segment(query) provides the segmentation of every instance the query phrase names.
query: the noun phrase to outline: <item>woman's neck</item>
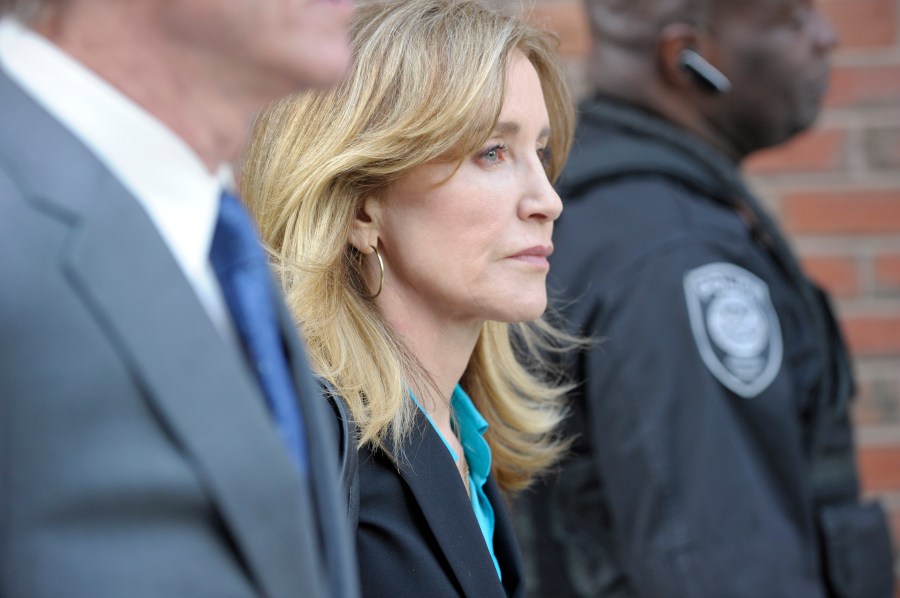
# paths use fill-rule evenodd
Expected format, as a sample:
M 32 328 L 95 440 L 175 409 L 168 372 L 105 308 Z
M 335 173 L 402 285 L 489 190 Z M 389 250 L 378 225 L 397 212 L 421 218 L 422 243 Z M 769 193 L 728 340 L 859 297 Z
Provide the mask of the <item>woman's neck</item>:
M 481 322 L 455 322 L 439 317 L 428 307 L 412 302 L 386 302 L 380 306 L 383 316 L 408 349 L 419 360 L 429 379 L 412 381 L 413 390 L 421 405 L 442 431 L 450 429 L 450 399 L 470 360 L 481 330 Z
M 451 397 L 470 360 L 478 339 L 482 325 L 478 322 L 464 322 L 438 316 L 435 309 L 417 300 L 402 300 L 389 294 L 379 301 L 379 307 L 384 318 L 412 354 L 416 357 L 426 373 L 425 379 L 409 381 L 421 407 L 428 415 L 437 429 L 456 456 L 456 467 L 464 483 L 467 483 L 468 473 L 467 460 L 461 440 L 453 428 Z

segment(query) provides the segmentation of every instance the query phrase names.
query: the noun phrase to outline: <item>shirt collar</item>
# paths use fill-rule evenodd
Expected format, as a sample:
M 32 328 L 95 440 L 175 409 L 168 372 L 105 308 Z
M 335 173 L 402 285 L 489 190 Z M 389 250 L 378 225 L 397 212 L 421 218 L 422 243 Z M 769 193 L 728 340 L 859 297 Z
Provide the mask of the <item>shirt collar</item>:
M 471 399 L 458 383 L 451 396 L 451 405 L 455 416 L 461 443 L 464 449 L 473 481 L 481 486 L 487 480 L 491 466 L 491 452 L 488 444 L 484 437 L 489 425 L 474 405 Z
M 189 278 L 203 275 L 207 268 L 208 256 L 222 188 L 232 185 L 230 168 L 226 166 L 211 174 L 198 156 L 184 141 L 157 119 L 114 87 L 40 35 L 10 17 L 0 20 L 0 66 L 30 95 L 86 145 L 144 207 Z
M 451 396 L 451 407 L 453 414 L 455 428 L 464 451 L 469 467 L 470 474 L 475 482 L 480 485 L 484 484 L 489 475 L 491 466 L 491 453 L 489 445 L 483 436 L 490 426 L 477 409 L 471 399 L 458 383 Z M 412 392 L 408 390 L 409 395 L 430 423 L 450 453 L 454 461 L 458 461 L 459 457 L 444 437 L 430 416 Z

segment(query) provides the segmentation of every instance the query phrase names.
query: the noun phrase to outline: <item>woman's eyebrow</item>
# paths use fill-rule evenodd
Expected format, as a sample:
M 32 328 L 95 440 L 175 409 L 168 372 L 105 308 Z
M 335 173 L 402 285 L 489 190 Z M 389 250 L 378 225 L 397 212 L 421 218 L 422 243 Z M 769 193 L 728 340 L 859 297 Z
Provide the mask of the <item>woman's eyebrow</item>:
M 503 136 L 510 136 L 518 134 L 522 127 L 517 122 L 506 121 L 502 122 L 498 122 L 493 133 Z M 550 127 L 544 127 L 539 134 L 539 138 L 544 138 L 549 136 L 550 132 Z

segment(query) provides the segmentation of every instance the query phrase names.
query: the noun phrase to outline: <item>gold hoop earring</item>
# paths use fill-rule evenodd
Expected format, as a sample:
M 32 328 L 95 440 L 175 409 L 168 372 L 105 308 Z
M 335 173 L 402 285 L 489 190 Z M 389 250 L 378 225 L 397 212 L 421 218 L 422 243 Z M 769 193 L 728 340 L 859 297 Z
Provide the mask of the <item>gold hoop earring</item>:
M 376 293 L 370 296 L 370 299 L 374 299 L 378 297 L 383 290 L 385 271 L 384 264 L 377 247 L 373 245 L 368 246 L 373 249 L 379 264 L 380 270 L 380 278 L 379 285 L 378 289 Z

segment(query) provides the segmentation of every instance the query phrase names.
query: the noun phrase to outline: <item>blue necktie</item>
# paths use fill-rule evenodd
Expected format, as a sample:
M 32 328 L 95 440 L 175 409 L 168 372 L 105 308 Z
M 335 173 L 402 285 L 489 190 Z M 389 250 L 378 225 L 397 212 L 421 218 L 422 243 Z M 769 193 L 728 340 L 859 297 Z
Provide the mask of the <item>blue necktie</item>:
M 238 199 L 226 190 L 221 197 L 219 212 L 210 252 L 210 259 L 247 356 L 273 416 L 280 434 L 301 472 L 305 472 L 307 465 L 304 432 L 292 375 L 285 353 L 277 317 L 269 267 L 252 222 Z

